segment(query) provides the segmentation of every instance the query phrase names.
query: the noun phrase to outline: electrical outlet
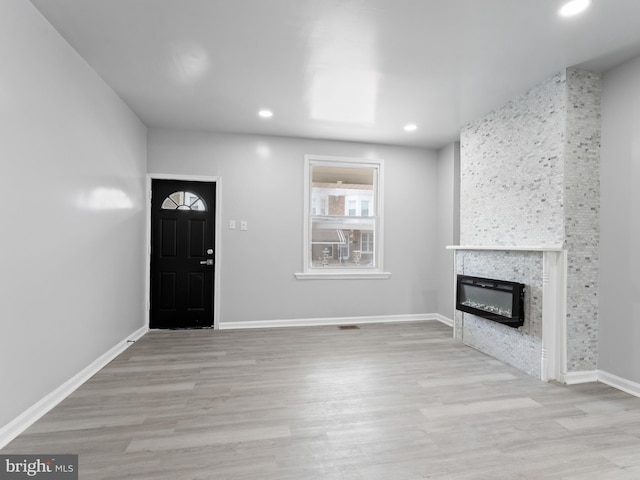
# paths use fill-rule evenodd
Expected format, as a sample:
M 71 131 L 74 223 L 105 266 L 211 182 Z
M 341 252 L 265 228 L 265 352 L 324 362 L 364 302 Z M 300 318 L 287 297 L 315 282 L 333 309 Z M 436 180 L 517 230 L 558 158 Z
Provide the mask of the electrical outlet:
M 248 229 L 248 225 L 246 220 L 241 220 L 240 225 L 240 230 L 242 231 L 246 231 Z

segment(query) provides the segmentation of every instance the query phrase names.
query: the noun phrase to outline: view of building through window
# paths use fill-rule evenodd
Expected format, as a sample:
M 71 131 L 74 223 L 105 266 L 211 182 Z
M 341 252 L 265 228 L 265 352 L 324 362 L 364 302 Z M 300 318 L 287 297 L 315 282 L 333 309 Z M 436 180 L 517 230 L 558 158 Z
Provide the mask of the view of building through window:
M 311 162 L 310 167 L 310 177 L 311 197 L 310 201 L 311 243 L 310 267 L 315 268 L 376 268 L 375 242 L 377 218 L 375 209 L 377 192 L 378 172 L 377 165 L 352 165 L 328 164 L 324 162 Z

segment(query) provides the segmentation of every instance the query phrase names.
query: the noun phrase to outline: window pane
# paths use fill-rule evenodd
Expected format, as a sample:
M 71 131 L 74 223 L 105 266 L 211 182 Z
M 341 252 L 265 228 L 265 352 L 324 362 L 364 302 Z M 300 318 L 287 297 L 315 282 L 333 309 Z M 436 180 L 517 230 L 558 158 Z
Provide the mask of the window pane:
M 362 200 L 361 203 L 361 216 L 369 216 L 369 200 Z
M 311 194 L 311 215 L 331 215 L 340 216 L 344 215 L 355 216 L 362 216 L 374 215 L 369 206 L 374 204 L 374 182 L 376 169 L 372 167 L 355 168 L 334 166 L 314 165 L 312 169 Z M 364 207 L 366 213 L 361 213 Z M 320 204 L 323 208 L 318 208 Z
M 374 253 L 374 233 L 371 231 L 363 231 L 361 235 L 361 251 L 364 253 Z
M 171 198 L 167 197 L 163 202 L 161 206 L 161 209 L 170 210 L 174 210 L 178 208 L 178 206 Z
M 181 192 L 175 192 L 171 194 L 168 198 L 169 198 L 179 206 L 184 204 L 184 192 L 180 191 Z
M 191 209 L 194 210 L 200 211 L 204 211 L 206 210 L 203 200 L 198 198 L 196 201 L 191 204 Z
M 317 216 L 312 219 L 311 244 L 311 266 L 315 268 L 375 268 L 375 257 L 373 247 L 373 233 L 375 229 L 375 219 L 342 218 Z M 367 248 L 362 248 L 362 240 L 364 236 Z

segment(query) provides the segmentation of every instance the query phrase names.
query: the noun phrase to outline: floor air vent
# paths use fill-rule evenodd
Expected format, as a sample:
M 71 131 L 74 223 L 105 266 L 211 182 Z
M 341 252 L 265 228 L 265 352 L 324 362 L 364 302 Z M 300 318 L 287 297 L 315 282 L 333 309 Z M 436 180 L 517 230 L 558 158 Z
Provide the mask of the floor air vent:
M 338 328 L 342 330 L 348 330 L 359 329 L 359 326 L 355 325 L 342 325 L 338 327 Z

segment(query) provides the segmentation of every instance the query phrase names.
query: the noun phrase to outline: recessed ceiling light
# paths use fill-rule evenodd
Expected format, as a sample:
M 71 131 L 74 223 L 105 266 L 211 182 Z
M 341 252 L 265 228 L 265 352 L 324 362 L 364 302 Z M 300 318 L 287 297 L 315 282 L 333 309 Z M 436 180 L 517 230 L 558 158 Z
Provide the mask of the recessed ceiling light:
M 262 118 L 269 118 L 273 117 L 273 113 L 271 110 L 263 109 L 258 112 L 258 115 Z
M 417 130 L 417 128 L 418 128 L 416 124 L 408 124 L 404 126 L 404 130 L 408 132 L 411 132 Z
M 559 16 L 568 17 L 574 16 L 586 10 L 591 4 L 591 0 L 570 0 L 561 7 L 558 12 Z

